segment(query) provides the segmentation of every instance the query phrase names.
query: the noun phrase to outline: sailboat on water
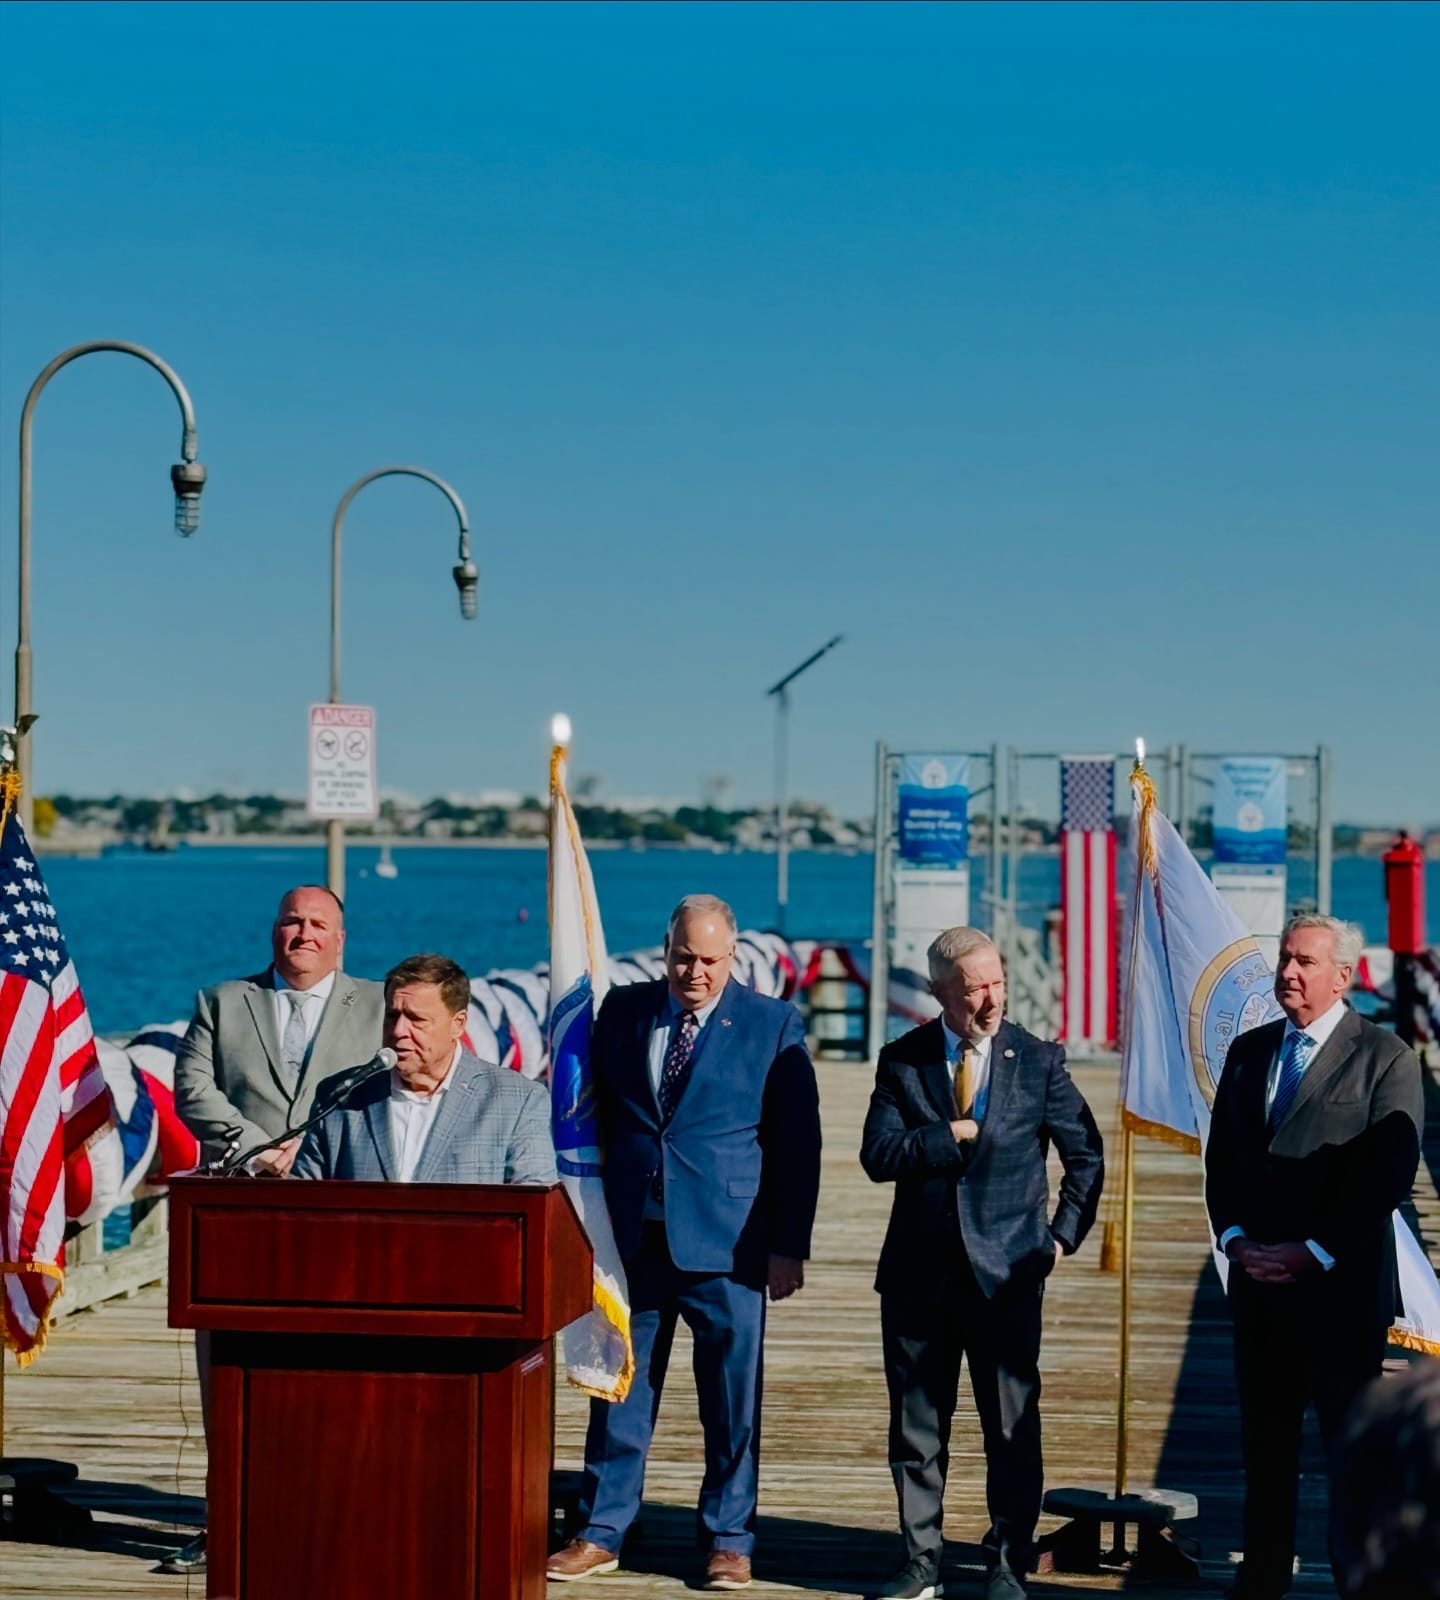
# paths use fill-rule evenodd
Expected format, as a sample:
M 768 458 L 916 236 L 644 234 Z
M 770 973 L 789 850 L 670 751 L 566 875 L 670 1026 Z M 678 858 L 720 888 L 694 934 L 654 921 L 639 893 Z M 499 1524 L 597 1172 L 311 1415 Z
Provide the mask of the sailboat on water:
M 392 858 L 390 845 L 386 843 L 381 846 L 380 855 L 374 870 L 377 877 L 388 879 L 395 879 L 398 875 L 398 869 Z

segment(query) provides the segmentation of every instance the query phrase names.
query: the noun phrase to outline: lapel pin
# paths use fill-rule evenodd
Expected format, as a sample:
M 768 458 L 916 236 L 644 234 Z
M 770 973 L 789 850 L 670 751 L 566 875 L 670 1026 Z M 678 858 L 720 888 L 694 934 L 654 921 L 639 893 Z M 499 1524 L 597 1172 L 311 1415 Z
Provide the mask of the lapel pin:
M 353 990 L 346 993 L 343 997 L 342 1004 L 349 1007 L 353 1002 L 355 998 L 355 993 Z
M 731 1019 L 725 1018 L 721 1020 L 721 1025 L 726 1027 L 731 1026 Z
M 1013 1049 L 1007 1049 L 1003 1053 L 1005 1059 L 1013 1059 L 1015 1053 Z

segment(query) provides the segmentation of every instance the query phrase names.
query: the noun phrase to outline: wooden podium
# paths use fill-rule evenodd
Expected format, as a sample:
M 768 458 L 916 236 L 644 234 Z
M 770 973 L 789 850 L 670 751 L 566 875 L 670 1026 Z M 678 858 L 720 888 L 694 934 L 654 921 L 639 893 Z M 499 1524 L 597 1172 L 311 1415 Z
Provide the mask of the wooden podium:
M 207 1598 L 221 1600 L 542 1600 L 550 1518 L 549 1476 L 552 1453 L 552 1334 L 591 1307 L 592 1251 L 562 1188 L 185 1178 L 171 1183 L 169 1324 L 212 1331 L 209 1424 Z

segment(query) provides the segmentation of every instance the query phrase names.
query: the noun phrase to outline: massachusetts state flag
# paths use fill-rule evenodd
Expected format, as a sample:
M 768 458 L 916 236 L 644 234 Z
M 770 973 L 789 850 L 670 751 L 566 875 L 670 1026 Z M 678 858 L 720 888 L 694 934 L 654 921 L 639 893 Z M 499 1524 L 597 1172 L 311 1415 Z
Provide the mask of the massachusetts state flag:
M 551 934 L 549 1044 L 553 1134 L 560 1177 L 588 1234 L 594 1254 L 594 1300 L 591 1312 L 560 1332 L 560 1349 L 570 1383 L 594 1397 L 617 1402 L 627 1397 L 634 1371 L 627 1284 L 613 1236 L 602 1180 L 604 1153 L 600 1146 L 590 1066 L 590 1044 L 594 1020 L 608 987 L 607 956 L 592 876 L 565 786 L 565 757 L 569 736 L 568 719 L 557 718 L 550 776 L 549 914 Z
M 1131 840 L 1135 874 L 1128 913 L 1121 1088 L 1122 1117 L 1128 1129 L 1200 1152 L 1208 1135 L 1211 1107 L 1231 1041 L 1239 1034 L 1282 1015 L 1273 993 L 1273 973 L 1258 946 L 1160 809 L 1149 776 L 1138 762 L 1131 776 L 1134 812 Z M 1440 1355 L 1440 1283 L 1401 1212 L 1394 1213 L 1402 1308 L 1388 1337 L 1391 1344 Z M 1223 1279 L 1227 1263 L 1217 1252 L 1216 1260 Z
M 25 1365 L 44 1349 L 55 1299 L 63 1286 L 63 1236 L 67 1213 L 85 1222 L 99 1220 L 118 1199 L 123 1179 L 123 1158 L 112 1098 L 102 1071 L 85 1002 L 46 889 L 13 805 L 19 786 L 12 769 L 0 770 L 0 1295 L 0 1341 Z

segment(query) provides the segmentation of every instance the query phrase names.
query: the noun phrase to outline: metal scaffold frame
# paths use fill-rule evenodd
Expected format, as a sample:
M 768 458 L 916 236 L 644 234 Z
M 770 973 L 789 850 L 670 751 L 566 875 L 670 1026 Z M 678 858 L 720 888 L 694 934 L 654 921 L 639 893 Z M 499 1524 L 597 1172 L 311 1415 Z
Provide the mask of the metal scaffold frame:
M 980 751 L 936 750 L 937 755 L 983 763 L 989 781 L 970 791 L 972 800 L 989 796 L 991 821 L 983 888 L 978 897 L 976 922 L 994 937 L 1011 975 L 1012 1012 L 1023 1009 L 1022 1024 L 1052 1036 L 1056 1032 L 1059 970 L 1045 952 L 1043 934 L 1026 924 L 1026 914 L 1036 910 L 1021 900 L 1022 863 L 1030 853 L 1022 844 L 1024 775 L 1036 763 L 1051 763 L 1056 769 L 1054 810 L 1057 816 L 1059 751 L 1030 751 L 994 744 Z M 872 1057 L 887 1037 L 893 920 L 897 813 L 896 792 L 900 762 L 909 753 L 878 742 L 875 760 L 875 845 L 872 914 L 872 978 L 868 1000 L 867 1037 Z M 1330 751 L 1323 745 L 1307 753 L 1264 752 L 1286 762 L 1288 777 L 1305 779 L 1305 794 L 1288 808 L 1290 826 L 1304 828 L 1314 875 L 1313 891 L 1293 897 L 1289 904 L 1330 913 L 1332 901 L 1333 833 Z M 1196 790 L 1213 785 L 1212 768 L 1222 759 L 1245 758 L 1248 752 L 1198 753 L 1173 743 L 1158 753 L 1151 765 L 1162 806 L 1188 845 L 1197 819 Z M 1128 751 L 1113 752 L 1115 812 L 1123 838 L 1130 809 L 1125 785 L 1134 755 Z
M 877 742 L 875 775 L 876 791 L 874 868 L 872 914 L 872 968 L 868 1001 L 867 1038 L 872 1058 L 885 1042 L 889 1015 L 890 948 L 894 911 L 894 865 L 896 857 L 896 792 L 901 760 L 915 752 L 892 749 L 883 742 Z M 923 754 L 983 763 L 988 781 L 969 790 L 971 802 L 989 796 L 989 836 L 984 887 L 978 899 L 985 912 L 981 923 L 999 943 L 999 920 L 1003 903 L 1001 829 L 1003 805 L 1001 746 L 994 744 L 983 750 L 926 749 Z

